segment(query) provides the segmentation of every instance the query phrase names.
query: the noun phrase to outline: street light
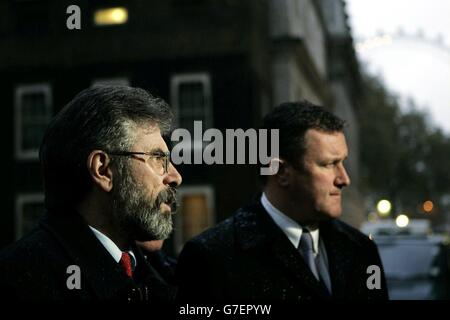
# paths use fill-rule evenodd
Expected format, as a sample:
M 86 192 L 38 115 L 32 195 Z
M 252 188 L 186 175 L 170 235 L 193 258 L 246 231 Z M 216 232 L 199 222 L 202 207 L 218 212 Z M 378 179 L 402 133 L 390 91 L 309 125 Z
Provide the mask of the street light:
M 433 209 L 434 205 L 432 201 L 428 200 L 423 203 L 423 211 L 426 213 L 431 213 Z
M 398 216 L 397 215 L 396 221 L 396 225 L 401 228 L 402 228 L 406 227 L 409 223 L 409 219 L 407 215 L 402 214 Z
M 389 215 L 391 211 L 392 207 L 391 202 L 387 200 L 383 199 L 384 200 L 380 200 L 377 204 L 377 210 L 381 216 L 385 217 Z

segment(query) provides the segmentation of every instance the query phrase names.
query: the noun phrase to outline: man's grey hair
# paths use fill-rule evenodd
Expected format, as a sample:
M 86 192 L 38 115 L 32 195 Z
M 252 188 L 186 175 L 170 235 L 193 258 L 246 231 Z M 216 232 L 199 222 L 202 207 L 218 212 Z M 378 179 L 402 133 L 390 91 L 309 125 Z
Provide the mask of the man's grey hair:
M 92 186 L 92 181 L 88 172 L 86 162 L 89 155 L 92 151 L 97 149 L 106 151 L 129 151 L 136 139 L 136 132 L 138 128 L 159 128 L 163 137 L 170 133 L 173 116 L 172 111 L 165 101 L 152 95 L 143 89 L 124 86 L 101 86 L 83 90 L 72 99 L 51 121 L 45 133 L 40 149 L 39 157 L 44 181 L 46 209 L 51 210 L 72 207 L 82 200 Z M 119 163 L 125 161 L 118 158 L 112 160 L 118 162 L 120 170 L 124 168 Z

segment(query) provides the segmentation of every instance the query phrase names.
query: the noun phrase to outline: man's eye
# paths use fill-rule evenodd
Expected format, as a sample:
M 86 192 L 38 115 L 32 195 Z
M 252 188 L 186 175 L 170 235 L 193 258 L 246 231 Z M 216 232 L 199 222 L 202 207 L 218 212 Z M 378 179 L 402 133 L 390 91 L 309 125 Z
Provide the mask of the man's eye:
M 154 153 L 151 155 L 155 158 L 159 158 L 157 159 L 163 158 L 166 156 L 162 153 L 156 152 L 157 153 Z

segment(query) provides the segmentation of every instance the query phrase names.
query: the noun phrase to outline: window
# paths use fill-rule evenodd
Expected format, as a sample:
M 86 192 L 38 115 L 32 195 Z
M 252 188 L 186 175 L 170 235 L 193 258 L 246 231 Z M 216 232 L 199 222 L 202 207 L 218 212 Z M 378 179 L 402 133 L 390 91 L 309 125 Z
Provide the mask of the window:
M 30 231 L 37 226 L 39 220 L 44 214 L 44 195 L 41 193 L 35 193 L 33 194 L 22 194 L 18 195 L 16 199 L 15 222 L 15 234 L 16 240 L 20 239 L 23 235 Z
M 97 9 L 94 13 L 94 24 L 98 26 L 103 26 L 116 25 L 125 24 L 128 20 L 128 12 L 127 8 L 123 7 L 114 7 L 112 8 L 105 8 Z
M 52 102 L 51 93 L 51 87 L 47 84 L 35 84 L 37 85 L 17 86 L 15 94 L 15 150 L 16 158 L 20 160 L 38 159 L 38 151 L 45 131 L 51 117 L 51 106 Z
M 179 203 L 180 205 L 175 220 L 175 228 L 174 234 L 175 252 L 179 253 L 186 241 L 197 235 L 206 229 L 213 226 L 215 222 L 214 205 L 214 189 L 210 186 L 190 186 L 186 187 L 180 187 L 178 191 Z
M 202 121 L 202 127 L 203 131 L 212 126 L 211 88 L 209 75 L 205 73 L 195 73 L 191 74 L 180 74 L 172 77 L 170 86 L 171 90 L 171 104 L 174 108 L 178 127 L 187 129 L 193 138 L 194 121 Z

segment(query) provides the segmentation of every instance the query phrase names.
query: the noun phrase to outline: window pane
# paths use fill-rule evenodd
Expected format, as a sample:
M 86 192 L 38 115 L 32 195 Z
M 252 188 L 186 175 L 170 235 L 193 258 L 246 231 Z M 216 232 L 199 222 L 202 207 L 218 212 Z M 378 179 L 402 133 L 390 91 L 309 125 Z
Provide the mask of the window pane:
M 35 92 L 26 92 L 21 95 L 20 104 L 19 109 L 20 107 L 21 119 L 20 127 L 22 138 L 20 145 L 22 151 L 35 150 L 39 148 L 42 139 L 50 117 L 50 107 L 47 102 L 47 96 L 45 91 L 40 91 L 36 90 Z
M 204 120 L 205 105 L 205 101 L 203 85 L 201 82 L 192 82 L 190 83 L 184 83 L 180 84 L 179 89 L 179 100 L 180 116 L 183 117 L 189 116 L 194 117 L 199 120 Z
M 197 235 L 207 228 L 209 227 L 209 213 L 208 211 L 206 195 L 202 194 L 192 194 L 183 196 L 182 201 L 182 209 L 181 207 L 183 226 L 182 225 L 183 233 L 183 242 L 188 240 Z

